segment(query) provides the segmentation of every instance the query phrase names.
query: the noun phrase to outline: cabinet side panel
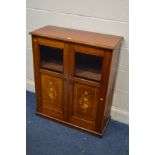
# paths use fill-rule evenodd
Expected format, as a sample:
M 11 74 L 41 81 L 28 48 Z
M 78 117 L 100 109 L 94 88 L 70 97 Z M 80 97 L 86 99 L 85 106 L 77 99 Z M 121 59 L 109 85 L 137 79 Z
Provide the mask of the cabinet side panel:
M 37 112 L 42 112 L 41 96 L 41 84 L 40 80 L 41 82 L 39 70 L 40 63 L 39 65 L 40 61 L 39 50 L 38 46 L 38 42 L 37 37 L 32 36 L 32 40 L 33 52 L 33 58 L 34 72 L 35 88 L 36 100 L 37 104 L 36 109 L 37 107 Z
M 112 103 L 114 92 L 115 82 L 116 80 L 117 70 L 119 59 L 120 48 L 118 48 L 113 51 L 111 66 L 109 80 L 108 89 L 106 101 L 106 105 L 104 115 L 104 116 L 107 120 L 110 116 L 111 109 Z
M 104 60 L 102 64 L 102 72 L 101 83 L 99 95 L 99 99 L 97 118 L 97 131 L 101 133 L 102 133 L 103 129 L 105 127 L 107 120 L 106 122 L 104 114 L 106 107 L 106 103 L 108 88 L 109 80 L 110 72 L 112 57 L 112 51 L 108 50 L 104 50 Z

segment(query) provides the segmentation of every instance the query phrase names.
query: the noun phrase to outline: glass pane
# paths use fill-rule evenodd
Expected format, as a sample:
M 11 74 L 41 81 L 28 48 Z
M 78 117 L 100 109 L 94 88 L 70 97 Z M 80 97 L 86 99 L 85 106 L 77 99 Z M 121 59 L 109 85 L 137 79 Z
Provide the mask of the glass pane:
M 101 79 L 101 75 L 102 61 L 103 58 L 99 56 L 85 54 L 77 52 L 75 54 L 75 75 L 79 77 L 83 77 L 84 78 L 93 80 L 98 81 L 102 80 Z
M 61 72 L 63 72 L 63 49 L 56 48 L 47 46 L 40 45 L 40 67 L 56 71 Z

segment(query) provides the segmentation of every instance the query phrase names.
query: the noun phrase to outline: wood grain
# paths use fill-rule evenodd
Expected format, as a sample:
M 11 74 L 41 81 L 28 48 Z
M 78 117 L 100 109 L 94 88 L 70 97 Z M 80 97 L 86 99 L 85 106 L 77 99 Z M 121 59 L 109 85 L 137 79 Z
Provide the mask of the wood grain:
M 31 35 L 53 39 L 75 43 L 87 45 L 91 46 L 104 48 L 109 49 L 115 49 L 121 42 L 123 38 L 119 36 L 103 34 L 91 32 L 84 31 L 80 30 L 76 30 L 72 29 L 59 27 L 53 26 L 46 26 L 42 28 L 41 28 L 30 33 Z

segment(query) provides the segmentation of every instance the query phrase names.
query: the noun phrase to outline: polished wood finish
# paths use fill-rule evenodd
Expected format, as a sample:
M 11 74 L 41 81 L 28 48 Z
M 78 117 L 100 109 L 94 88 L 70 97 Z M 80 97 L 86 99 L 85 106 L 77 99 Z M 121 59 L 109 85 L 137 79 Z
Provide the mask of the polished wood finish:
M 54 39 L 64 41 L 81 44 L 89 45 L 96 47 L 100 47 L 110 49 L 114 49 L 119 45 L 122 40 L 122 37 L 118 36 L 103 34 L 95 33 L 91 32 L 91 33 L 86 31 L 76 30 L 67 28 L 63 28 L 54 26 L 46 26 L 42 28 L 34 31 L 29 34 L 31 34 L 36 36 L 43 37 L 51 39 L 51 38 Z
M 36 99 L 37 103 L 36 110 L 41 113 L 42 111 L 42 106 L 41 99 L 42 101 L 41 97 L 42 99 L 41 94 L 41 80 L 39 71 L 40 65 L 40 58 L 39 49 L 37 37 L 34 36 L 32 39 L 33 54 L 34 74 L 35 83 Z
M 63 119 L 63 112 L 62 108 L 63 104 L 63 79 L 57 77 L 41 74 L 41 79 L 42 95 L 42 112 L 46 114 L 50 115 L 59 119 Z
M 47 26 L 29 33 L 32 35 L 33 52 L 35 85 L 37 104 L 37 114 L 44 117 L 49 118 L 76 128 L 98 135 L 102 135 L 109 121 L 115 82 L 116 77 L 120 45 L 123 37 L 95 33 L 52 26 Z
M 83 127 L 91 130 L 96 131 L 96 119 L 97 107 L 99 95 L 99 89 L 95 87 L 89 86 L 86 84 L 82 84 L 78 82 L 73 82 L 72 87 L 72 100 L 69 107 L 71 110 L 69 118 L 70 118 L 69 121 L 70 123 Z

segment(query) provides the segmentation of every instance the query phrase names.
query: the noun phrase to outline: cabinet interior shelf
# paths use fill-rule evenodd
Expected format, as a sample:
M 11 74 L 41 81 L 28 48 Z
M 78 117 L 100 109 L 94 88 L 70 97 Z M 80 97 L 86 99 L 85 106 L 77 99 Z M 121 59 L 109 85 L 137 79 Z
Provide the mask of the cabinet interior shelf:
M 100 81 L 101 79 L 101 75 L 99 71 L 93 69 L 87 68 L 85 68 L 77 67 L 75 71 L 75 76 L 77 76 L 83 78 L 90 79 L 91 80 Z
M 58 71 L 59 72 L 63 72 L 63 64 L 58 61 L 54 60 L 56 61 L 48 61 L 46 60 L 45 62 L 45 60 L 41 62 L 41 66 L 39 67 L 44 68 L 50 70 Z

